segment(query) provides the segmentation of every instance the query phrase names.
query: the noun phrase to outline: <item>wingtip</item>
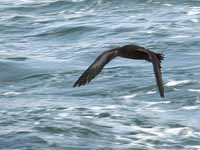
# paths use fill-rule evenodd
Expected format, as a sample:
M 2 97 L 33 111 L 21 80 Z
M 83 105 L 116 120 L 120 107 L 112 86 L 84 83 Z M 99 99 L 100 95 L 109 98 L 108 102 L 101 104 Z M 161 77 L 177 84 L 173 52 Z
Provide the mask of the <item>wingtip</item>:
M 76 83 L 75 85 L 74 83 L 73 88 L 77 87 Z
M 74 88 L 77 87 L 81 86 L 80 85 L 78 81 L 76 81 L 73 85 Z
M 159 55 L 161 55 L 161 60 L 164 60 L 165 59 L 165 55 L 163 53 Z
M 82 84 L 78 82 L 73 85 L 74 89 L 75 87 L 79 87 L 83 85 Z
M 156 54 L 156 55 L 160 61 L 164 60 L 165 56 L 163 53 L 158 53 L 160 54 Z
M 164 93 L 160 93 L 160 97 L 162 98 L 166 98 L 165 97 Z
M 88 84 L 88 82 L 86 83 L 81 83 L 78 79 L 78 81 L 74 83 L 73 87 L 75 87 L 73 88 L 83 86 L 87 84 Z

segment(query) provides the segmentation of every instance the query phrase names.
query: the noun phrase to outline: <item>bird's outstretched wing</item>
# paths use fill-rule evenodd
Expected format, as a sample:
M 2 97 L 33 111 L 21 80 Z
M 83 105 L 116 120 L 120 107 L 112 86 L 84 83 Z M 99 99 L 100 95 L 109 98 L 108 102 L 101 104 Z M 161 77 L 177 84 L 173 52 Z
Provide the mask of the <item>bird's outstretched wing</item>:
M 84 85 L 88 83 L 96 76 L 100 73 L 104 66 L 114 58 L 117 56 L 117 49 L 111 49 L 113 50 L 109 50 L 103 53 L 99 56 L 97 58 L 87 69 L 79 78 L 75 83 L 73 86 L 75 87 L 78 86 Z
M 164 97 L 164 90 L 162 78 L 161 69 L 161 64 L 160 64 L 162 59 L 164 59 L 163 55 L 161 54 L 159 54 L 153 53 L 152 52 L 150 53 L 149 54 L 151 58 L 151 63 L 152 61 L 155 76 L 157 85 L 160 93 L 161 98 L 162 97 Z

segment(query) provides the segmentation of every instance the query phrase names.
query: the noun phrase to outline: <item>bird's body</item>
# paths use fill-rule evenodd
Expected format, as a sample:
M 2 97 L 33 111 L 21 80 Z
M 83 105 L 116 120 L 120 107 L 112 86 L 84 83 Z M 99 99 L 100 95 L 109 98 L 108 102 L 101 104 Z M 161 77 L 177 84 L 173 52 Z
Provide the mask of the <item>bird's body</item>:
M 119 56 L 126 58 L 133 59 L 143 59 L 149 61 L 149 58 L 147 54 L 146 56 L 146 52 L 149 50 L 143 48 L 143 47 L 138 46 L 134 45 L 127 45 L 120 48 L 124 50 L 123 51 L 119 51 Z
M 131 59 L 136 59 L 145 60 L 151 62 L 152 62 L 156 79 L 157 84 L 160 94 L 161 97 L 164 97 L 164 87 L 163 87 L 161 71 L 160 72 L 161 64 L 160 66 L 161 61 L 164 58 L 162 54 L 157 53 L 150 51 L 150 50 L 140 46 L 134 45 L 126 45 L 122 47 L 118 47 L 104 52 L 100 55 L 97 58 L 80 77 L 76 82 L 75 81 L 74 87 L 77 86 L 85 85 L 85 84 L 90 82 L 98 73 L 100 73 L 104 66 L 109 62 L 116 57 L 121 57 Z

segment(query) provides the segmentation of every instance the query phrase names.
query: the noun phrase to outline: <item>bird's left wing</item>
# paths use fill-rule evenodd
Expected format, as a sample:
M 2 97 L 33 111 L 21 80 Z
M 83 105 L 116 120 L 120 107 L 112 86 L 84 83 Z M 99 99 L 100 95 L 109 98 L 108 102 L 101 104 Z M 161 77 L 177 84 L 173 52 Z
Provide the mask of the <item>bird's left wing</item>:
M 78 86 L 84 85 L 88 83 L 95 77 L 100 73 L 104 66 L 114 58 L 117 56 L 117 49 L 111 49 L 113 50 L 109 50 L 105 52 L 104 52 L 99 56 L 97 58 L 88 68 L 79 78 L 75 83 L 73 86 L 75 87 Z

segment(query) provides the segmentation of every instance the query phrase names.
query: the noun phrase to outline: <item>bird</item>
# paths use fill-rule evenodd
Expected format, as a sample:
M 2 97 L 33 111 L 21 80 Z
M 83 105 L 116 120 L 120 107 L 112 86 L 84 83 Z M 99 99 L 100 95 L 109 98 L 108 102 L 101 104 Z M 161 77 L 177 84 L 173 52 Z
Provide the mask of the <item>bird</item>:
M 86 69 L 74 84 L 73 87 L 78 87 L 87 84 L 101 72 L 105 65 L 109 63 L 112 60 L 117 57 L 119 57 L 131 59 L 144 60 L 152 63 L 156 81 L 157 85 L 160 95 L 160 97 L 164 98 L 164 89 L 162 77 L 161 66 L 161 61 L 164 60 L 164 56 L 163 54 L 154 52 L 147 48 L 145 48 L 141 46 L 130 44 L 131 45 L 127 45 L 110 49 L 110 50 L 105 51 L 97 57 L 95 61 Z

